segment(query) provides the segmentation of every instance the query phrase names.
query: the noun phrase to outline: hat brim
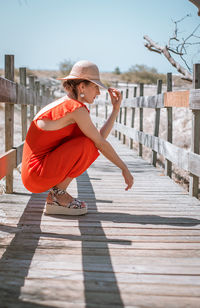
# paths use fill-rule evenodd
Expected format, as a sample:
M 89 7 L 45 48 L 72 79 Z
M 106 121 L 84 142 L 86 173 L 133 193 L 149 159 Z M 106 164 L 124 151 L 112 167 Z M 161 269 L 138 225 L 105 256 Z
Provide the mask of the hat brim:
M 76 79 L 82 79 L 87 80 L 93 83 L 94 83 L 99 86 L 107 90 L 109 88 L 105 86 L 100 80 L 96 80 L 84 78 L 82 78 L 75 76 L 69 75 L 65 77 L 55 78 L 58 80 L 63 80 L 61 81 Z

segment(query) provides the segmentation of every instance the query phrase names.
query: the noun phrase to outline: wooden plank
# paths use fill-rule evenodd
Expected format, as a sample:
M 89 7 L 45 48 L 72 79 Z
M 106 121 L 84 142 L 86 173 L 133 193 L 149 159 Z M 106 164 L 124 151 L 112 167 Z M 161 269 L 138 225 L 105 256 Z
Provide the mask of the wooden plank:
M 8 174 L 10 174 L 12 171 L 16 166 L 16 151 L 15 149 L 11 149 L 4 154 L 0 156 L 0 179 L 1 179 Z
M 200 89 L 192 89 L 191 91 L 190 89 L 189 98 L 189 105 L 190 109 L 196 110 L 200 110 Z
M 139 131 L 140 133 L 143 132 L 143 109 L 141 106 L 139 109 Z M 143 97 L 144 95 L 144 85 L 142 82 L 140 85 L 140 97 Z M 142 145 L 142 144 L 143 143 L 139 142 L 139 156 L 143 157 L 142 156 L 143 148 Z
M 0 77 L 0 102 L 4 102 L 5 103 L 7 102 L 12 103 L 16 103 L 17 101 L 17 87 L 16 83 L 12 81 L 2 77 Z
M 129 137 L 131 137 L 134 141 L 139 142 L 147 147 L 151 148 L 152 149 L 174 163 L 179 167 L 185 169 L 183 170 L 189 171 L 188 161 L 189 157 L 189 152 L 184 149 L 178 147 L 160 138 L 149 135 L 143 132 L 140 132 L 133 128 L 128 127 L 124 127 L 121 123 L 121 126 L 119 123 L 115 123 L 114 126 L 115 127 L 123 133 L 124 133 Z M 196 160 L 197 165 L 198 164 L 199 158 L 197 158 L 193 156 L 193 160 Z
M 160 136 L 159 135 L 159 131 L 160 117 L 160 108 L 156 108 L 155 111 L 155 115 L 154 130 L 154 134 L 152 134 L 156 137 Z M 153 166 L 155 166 L 156 168 L 157 154 L 153 149 L 152 151 L 152 162 Z M 157 83 L 157 94 L 160 94 L 162 91 L 162 80 L 158 80 Z
M 161 154 L 171 162 L 175 163 L 179 167 L 187 171 L 189 171 L 195 175 L 200 176 L 199 168 L 199 164 L 200 156 L 198 155 L 194 155 L 188 151 L 185 150 L 174 145 L 173 144 L 162 139 L 139 131 L 133 128 L 127 127 L 119 123 L 115 123 L 114 128 L 132 139 L 137 142 L 139 142 L 149 148 L 150 148 L 157 153 Z M 93 117 L 92 115 L 92 120 L 99 123 L 102 126 L 104 122 L 103 119 Z
M 26 68 L 19 68 L 20 78 L 20 84 L 21 86 L 19 87 L 20 91 L 18 94 L 18 98 L 21 104 L 21 119 L 22 137 L 22 141 L 24 141 L 26 137 L 27 131 L 27 113 L 26 96 L 26 91 L 25 93 L 26 87 Z
M 48 103 L 46 93 L 46 89 L 45 85 L 42 85 L 41 88 L 41 107 L 43 107 L 47 105 Z
M 34 112 L 34 107 L 36 104 L 36 98 L 34 90 L 35 88 L 35 76 L 29 76 L 29 93 L 31 102 L 30 107 L 30 121 L 32 121 L 34 117 L 35 113 Z
M 127 123 L 127 107 L 124 107 L 124 120 L 123 123 L 125 127 Z M 126 142 L 126 135 L 123 135 L 123 144 L 127 143 Z
M 19 146 L 15 147 L 12 148 L 16 150 L 16 165 L 15 167 L 19 165 L 22 161 L 22 157 L 23 153 L 24 142 L 22 142 Z
M 21 84 L 18 84 L 17 87 L 17 104 L 25 105 L 29 104 L 28 103 L 26 99 L 26 97 L 28 93 L 26 90 L 26 87 Z
M 119 114 L 119 122 L 121 125 L 122 121 L 122 107 L 120 107 Z M 118 135 L 118 139 L 121 140 L 121 133 L 119 130 Z
M 157 94 L 159 95 L 150 96 L 146 96 L 138 97 L 130 99 L 124 99 L 122 102 L 122 106 L 140 108 L 164 108 L 164 94 Z
M 200 110 L 192 109 L 192 132 L 191 147 L 191 151 L 197 154 L 199 154 L 200 148 L 199 150 L 200 144 Z M 190 174 L 189 182 L 190 180 L 189 187 L 189 192 L 191 196 L 193 196 L 198 197 L 199 189 L 199 179 L 196 175 Z M 193 86 L 195 89 L 200 87 L 200 64 L 195 64 L 193 70 Z
M 39 81 L 35 81 L 35 85 L 36 97 L 36 113 L 38 113 L 40 109 L 41 103 L 40 88 L 40 83 Z
M 170 143 L 172 143 L 173 125 L 173 116 L 172 107 L 166 107 L 167 115 L 167 124 L 166 122 L 167 128 L 167 141 Z M 171 160 L 168 160 L 165 156 L 165 175 L 169 176 L 171 179 L 172 175 L 172 164 Z M 167 91 L 170 93 L 172 90 L 172 73 L 167 73 Z
M 139 97 L 124 99 L 122 101 L 122 107 L 139 108 L 152 108 L 177 107 L 188 107 L 192 109 L 200 110 L 200 89 L 190 89 L 192 90 L 183 91 L 179 91 L 167 92 L 160 94 L 159 94 L 152 96 L 147 96 Z M 100 98 L 96 101 L 100 105 L 105 105 L 105 101 Z
M 189 96 L 190 92 L 188 89 L 187 91 L 183 91 L 169 92 L 164 93 L 164 106 L 167 107 L 189 107 Z
M 15 190 L 19 189 L 16 195 L 2 195 L 0 199 L 0 217 L 3 221 L 0 228 L 0 291 L 1 301 L 7 308 L 27 306 L 33 307 L 37 306 L 68 307 L 78 308 L 89 307 L 103 308 L 128 307 L 136 306 L 155 307 L 199 307 L 200 277 L 199 267 L 200 229 L 200 223 L 199 200 L 192 198 L 181 188 L 157 169 L 137 156 L 134 151 L 119 143 L 111 135 L 109 139 L 119 155 L 133 172 L 135 179 L 135 186 L 129 192 L 124 192 L 123 181 L 120 170 L 114 166 L 101 155 L 87 171 L 70 184 L 69 193 L 89 203 L 89 212 L 86 216 L 74 217 L 43 215 L 44 204 L 47 193 L 30 195 L 21 185 L 20 175 L 16 172 L 15 181 Z M 77 288 L 79 292 L 77 297 Z
M 133 106 L 131 109 L 131 126 L 133 129 L 135 122 L 135 109 Z M 133 140 L 134 139 L 130 138 L 130 149 L 133 149 Z M 134 87 L 134 89 L 133 96 L 136 97 L 137 95 L 137 87 Z
M 198 177 L 200 177 L 200 155 L 190 152 L 189 155 L 189 164 L 188 169 L 190 172 Z
M 14 133 L 14 104 L 6 104 L 5 107 L 5 150 L 6 152 L 13 148 Z M 5 77 L 10 80 L 14 82 L 14 56 L 12 55 L 6 55 L 5 58 Z M 13 173 L 11 170 L 10 172 L 6 174 L 6 192 L 8 193 L 12 193 L 13 191 Z
M 178 296 L 182 295 L 183 296 L 194 296 L 198 297 L 199 286 L 195 286 L 187 285 L 189 286 L 179 285 L 175 285 L 171 286 L 162 282 L 162 289 L 157 283 L 153 286 L 143 283 L 138 284 L 133 282 L 130 284 L 120 281 L 120 286 L 124 292 L 128 294 L 133 293 L 134 294 L 141 293 L 146 294 Z M 72 288 L 82 290 L 84 286 L 82 280 L 77 280 L 69 278 L 68 280 L 63 277 L 59 280 L 58 278 L 50 279 L 48 282 L 44 280 L 40 280 L 36 277 L 35 280 L 31 278 L 26 279 L 24 291 L 32 293 L 34 289 L 36 295 L 38 291 L 40 286 L 43 292 L 45 287 L 49 289 L 54 288 L 58 291 L 60 287 L 60 283 L 62 283 L 65 290 L 70 288 L 70 283 Z M 108 288 L 112 293 L 113 289 L 113 281 L 105 281 L 102 279 L 100 279 L 102 286 L 102 291 L 108 292 Z M 99 291 L 99 286 L 90 280 L 88 281 L 90 288 L 88 288 L 92 291 Z M 7 288 L 13 286 L 5 283 Z M 34 287 L 33 288 L 31 292 L 31 286 Z M 66 293 L 64 292 L 63 296 Z M 36 290 L 37 287 L 37 292 Z M 163 289 L 163 294 L 162 292 Z

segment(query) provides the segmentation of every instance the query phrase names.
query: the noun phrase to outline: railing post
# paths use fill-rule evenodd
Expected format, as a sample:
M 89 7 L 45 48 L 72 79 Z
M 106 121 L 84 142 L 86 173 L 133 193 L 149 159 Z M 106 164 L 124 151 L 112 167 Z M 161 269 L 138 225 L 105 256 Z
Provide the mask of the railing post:
M 46 89 L 47 103 L 48 104 L 49 104 L 51 99 L 51 94 L 50 89 L 48 86 Z
M 192 109 L 192 134 L 191 147 L 191 151 L 197 154 L 199 154 L 200 140 L 200 110 L 196 110 Z M 198 177 L 194 175 L 190 174 L 189 179 L 189 192 L 190 196 L 193 196 L 198 197 L 199 187 L 199 177 Z M 193 88 L 195 89 L 199 89 L 200 87 L 200 64 L 194 64 L 193 69 Z
M 46 104 L 46 89 L 45 85 L 42 85 L 41 88 L 41 108 L 45 106 Z
M 121 125 L 122 121 L 122 107 L 120 107 L 119 114 L 119 122 Z M 121 140 L 121 133 L 119 130 L 118 135 L 118 139 Z M 121 94 L 123 100 L 123 91 L 121 91 Z
M 126 93 L 126 98 L 128 98 L 129 94 L 129 89 L 127 86 Z M 128 86 L 128 84 L 126 85 Z
M 159 136 L 159 132 L 160 116 L 160 108 L 155 108 L 155 114 L 154 131 L 154 136 L 157 137 Z M 157 151 L 156 153 L 153 149 L 152 152 L 152 163 L 156 168 L 157 155 Z M 157 94 L 160 94 L 162 91 L 162 80 L 158 80 L 157 83 Z
M 173 118 L 172 107 L 167 107 L 167 141 L 171 143 L 172 143 L 172 139 L 173 123 Z M 171 161 L 170 161 L 166 159 L 165 162 L 165 175 L 169 176 L 171 179 L 172 173 L 172 165 Z M 167 73 L 167 92 L 171 92 L 172 90 L 172 73 Z
M 108 94 L 106 91 L 106 96 L 105 109 L 105 118 L 107 121 L 108 115 Z
M 35 90 L 35 76 L 31 76 L 33 75 L 29 76 L 29 85 L 30 93 Z M 34 117 L 34 104 L 35 106 L 34 96 L 30 96 L 32 97 L 30 107 L 30 121 L 32 121 Z
M 36 113 L 38 113 L 40 109 L 41 104 L 40 97 L 40 83 L 39 81 L 35 81 L 35 85 L 36 97 Z
M 120 107 L 119 114 L 119 122 L 121 125 L 122 119 L 122 107 Z M 118 135 L 118 139 L 121 140 L 121 133 L 119 130 Z
M 127 107 L 124 107 L 124 123 L 123 123 L 126 127 L 127 123 Z M 126 99 L 128 99 L 129 94 L 129 90 L 127 87 L 126 92 Z M 126 142 L 126 135 L 123 135 L 123 144 L 127 143 Z
M 97 102 L 95 108 L 96 106 L 96 117 L 98 117 L 98 104 Z M 98 123 L 96 123 L 96 127 L 98 128 Z
M 131 107 L 131 128 L 134 128 L 135 116 L 135 107 Z M 133 97 L 136 97 L 137 93 L 137 87 L 134 87 Z M 133 140 L 131 137 L 130 142 L 130 149 L 133 149 Z
M 118 122 L 119 120 L 119 112 L 115 120 L 115 122 Z M 119 131 L 115 130 L 114 134 L 117 139 L 118 133 L 118 132 Z
M 22 133 L 22 141 L 24 141 L 27 133 L 27 108 L 26 101 L 26 97 L 27 96 L 23 97 L 23 102 L 21 102 L 21 117 Z M 20 85 L 26 87 L 26 68 L 24 67 L 20 67 L 22 68 L 19 68 L 20 81 Z M 25 92 L 24 93 L 25 95 Z
M 143 132 L 143 108 L 139 108 L 139 131 Z M 144 85 L 142 82 L 140 85 L 140 96 L 143 96 L 144 94 Z M 139 143 L 139 156 L 142 156 L 142 145 L 143 144 Z
M 7 104 L 9 103 L 5 104 L 5 150 L 6 152 L 13 148 L 13 144 L 14 124 L 14 104 L 11 103 Z M 10 79 L 8 80 L 14 81 L 14 55 L 5 55 L 5 78 Z M 6 175 L 6 193 L 13 193 L 13 170 Z

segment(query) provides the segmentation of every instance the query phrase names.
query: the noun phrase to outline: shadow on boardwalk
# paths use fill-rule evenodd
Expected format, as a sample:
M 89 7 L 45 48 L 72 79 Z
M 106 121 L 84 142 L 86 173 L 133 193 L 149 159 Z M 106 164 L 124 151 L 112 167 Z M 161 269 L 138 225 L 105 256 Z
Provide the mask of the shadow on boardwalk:
M 87 172 L 77 178 L 78 190 L 78 198 L 83 199 L 86 197 L 82 195 L 83 190 L 82 181 L 87 187 L 87 191 L 93 204 L 92 208 L 98 212 L 98 219 L 94 218 L 97 226 L 98 233 L 101 237 L 104 260 L 102 267 L 110 268 L 109 275 L 109 279 L 112 283 L 112 289 L 105 292 L 105 285 L 103 285 L 97 274 L 98 272 L 94 265 L 91 265 L 89 256 L 93 255 L 97 256 L 97 252 L 93 253 L 91 248 L 88 253 L 88 241 L 85 236 L 88 235 L 94 236 L 92 227 L 85 228 L 85 222 L 92 221 L 94 213 L 90 213 L 86 216 L 78 217 L 73 217 L 59 216 L 59 219 L 68 220 L 78 220 L 81 236 L 77 236 L 70 234 L 59 234 L 55 232 L 42 232 L 40 226 L 43 213 L 43 208 L 36 215 L 34 229 L 34 233 L 30 233 L 31 245 L 23 244 L 24 233 L 29 225 L 30 217 L 30 211 L 33 207 L 34 202 L 37 203 L 38 195 L 32 194 L 32 195 L 22 215 L 16 228 L 5 225 L 0 225 L 0 230 L 11 233 L 16 233 L 9 246 L 5 246 L 5 251 L 0 261 L 0 307 L 7 308 L 13 307 L 18 308 L 24 307 L 28 308 L 45 307 L 47 306 L 29 301 L 24 302 L 21 296 L 21 289 L 24 285 L 31 263 L 39 242 L 40 236 L 45 237 L 68 239 L 82 242 L 82 262 L 84 282 L 85 302 L 85 307 L 97 307 L 104 304 L 119 307 L 124 307 L 113 268 L 108 246 L 108 243 L 120 244 L 124 250 L 126 245 L 130 245 L 132 241 L 114 240 L 109 240 L 105 234 L 101 223 L 101 219 L 104 221 L 111 221 L 117 223 L 148 224 L 191 227 L 200 224 L 200 220 L 191 218 L 179 217 L 164 217 L 153 215 L 132 215 L 125 213 L 102 213 L 97 211 L 95 194 Z M 46 194 L 40 194 L 40 201 L 45 202 Z M 91 284 L 95 284 L 95 291 L 91 292 Z M 56 227 L 52 227 L 52 231 L 56 231 Z M 88 263 L 90 266 L 90 270 L 88 270 Z M 4 247 L 3 243 L 0 247 Z

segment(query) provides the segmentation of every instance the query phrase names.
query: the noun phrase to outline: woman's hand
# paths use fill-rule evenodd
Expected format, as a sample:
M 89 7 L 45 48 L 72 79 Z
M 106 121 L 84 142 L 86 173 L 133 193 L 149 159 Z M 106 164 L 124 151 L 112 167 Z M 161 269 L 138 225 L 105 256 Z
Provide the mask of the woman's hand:
M 133 177 L 128 169 L 129 168 L 126 168 L 122 170 L 122 174 L 124 178 L 125 182 L 127 185 L 127 187 L 125 189 L 126 191 L 132 187 L 134 182 L 134 178 Z
M 122 99 L 121 92 L 118 90 L 114 88 L 109 88 L 108 91 L 110 95 L 112 106 L 113 104 L 113 110 L 115 110 L 119 111 Z

